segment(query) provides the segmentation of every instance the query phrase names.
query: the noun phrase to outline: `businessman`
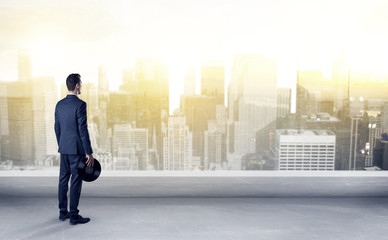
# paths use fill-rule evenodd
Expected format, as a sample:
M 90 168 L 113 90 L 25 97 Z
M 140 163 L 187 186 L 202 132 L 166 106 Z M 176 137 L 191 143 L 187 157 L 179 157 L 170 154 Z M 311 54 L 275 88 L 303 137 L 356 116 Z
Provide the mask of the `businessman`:
M 87 156 L 86 165 L 91 166 L 95 165 L 87 126 L 87 106 L 85 102 L 79 99 L 77 95 L 81 93 L 82 82 L 80 74 L 71 74 L 66 78 L 66 83 L 68 90 L 68 95 L 57 103 L 55 111 L 55 131 L 60 153 L 60 167 L 58 193 L 59 209 L 59 219 L 63 221 L 69 218 L 72 225 L 90 222 L 90 218 L 83 218 L 79 213 L 78 207 L 82 185 L 82 179 L 78 176 L 77 165 L 79 161 Z M 67 196 L 68 188 L 68 184 L 71 176 L 70 195 L 70 213 L 68 210 L 68 200 Z

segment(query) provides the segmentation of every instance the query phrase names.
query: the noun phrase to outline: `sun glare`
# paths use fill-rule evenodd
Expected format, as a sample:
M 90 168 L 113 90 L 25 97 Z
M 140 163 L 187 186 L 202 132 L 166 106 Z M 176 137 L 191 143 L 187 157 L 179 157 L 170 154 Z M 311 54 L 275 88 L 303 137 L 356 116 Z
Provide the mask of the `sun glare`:
M 55 38 L 51 37 L 46 37 L 42 39 L 31 44 L 29 48 L 30 50 L 31 58 L 33 66 L 33 75 L 55 75 L 58 67 L 62 64 L 66 62 L 66 58 L 65 47 L 62 42 Z

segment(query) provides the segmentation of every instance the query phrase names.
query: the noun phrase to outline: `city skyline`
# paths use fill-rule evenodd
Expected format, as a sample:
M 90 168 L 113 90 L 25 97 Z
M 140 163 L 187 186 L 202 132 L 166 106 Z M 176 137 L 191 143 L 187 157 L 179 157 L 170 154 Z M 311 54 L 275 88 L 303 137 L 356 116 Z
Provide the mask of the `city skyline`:
M 382 30 L 388 19 L 385 14 L 388 4 L 377 0 L 366 3 L 345 0 L 333 1 L 229 1 L 214 0 L 205 2 L 167 1 L 162 3 L 152 0 L 141 2 L 116 1 L 84 2 L 50 2 L 39 0 L 32 4 L 22 0 L 18 2 L 4 1 L 0 3 L 0 57 L 0 163 L 2 168 L 17 166 L 53 167 L 58 163 L 51 127 L 55 102 L 67 95 L 65 80 L 69 73 L 81 73 L 83 85 L 81 99 L 87 102 L 89 130 L 96 155 L 104 169 L 197 171 L 205 170 L 277 170 L 282 159 L 292 159 L 297 164 L 310 161 L 309 157 L 328 162 L 324 155 L 315 155 L 310 143 L 299 146 L 295 138 L 286 136 L 289 132 L 317 134 L 320 129 L 332 134 L 330 144 L 330 167 L 324 170 L 350 170 L 373 166 L 384 166 L 384 138 L 381 134 L 388 131 L 385 102 L 388 101 L 385 90 L 388 85 L 388 71 L 385 66 L 388 33 Z M 293 155 L 276 143 L 279 139 L 305 153 Z M 318 149 L 326 144 L 317 144 Z
M 291 114 L 291 88 L 277 88 L 277 63 L 261 54 L 236 54 L 234 60 L 230 83 L 225 87 L 225 67 L 217 65 L 201 67 L 201 95 L 188 91 L 187 95 L 181 95 L 179 108 L 169 114 L 169 93 L 168 68 L 163 62 L 155 58 L 138 58 L 133 69 L 124 69 L 120 91 L 110 90 L 105 66 L 99 66 L 97 83 L 84 83 L 80 97 L 88 103 L 88 118 L 90 134 L 96 154 L 105 169 L 124 170 L 173 170 L 177 171 L 208 170 L 250 170 L 277 169 L 282 159 L 291 159 L 297 163 L 309 161 L 308 157 L 314 156 L 316 160 L 326 161 L 327 155 L 315 155 L 309 143 L 305 146 L 306 152 L 302 155 L 295 155 L 281 150 L 283 144 L 276 144 L 275 134 L 281 129 L 285 136 L 292 132 L 317 134 L 321 128 L 331 133 L 330 168 L 311 168 L 311 170 L 348 170 L 382 164 L 380 156 L 378 162 L 370 153 L 374 153 L 375 141 L 386 144 L 379 134 L 387 131 L 384 102 L 388 100 L 384 93 L 385 82 L 377 81 L 366 90 L 363 81 L 349 89 L 349 73 L 341 60 L 333 63 L 332 79 L 325 79 L 322 72 L 314 70 L 297 70 L 297 114 Z M 65 83 L 58 86 L 61 90 L 60 98 L 56 93 L 56 86 L 53 77 L 31 77 L 31 62 L 28 51 L 20 50 L 18 57 L 18 82 L 0 82 L 1 92 L 0 98 L 1 108 L 1 166 L 55 166 L 57 161 L 54 136 L 50 129 L 53 124 L 53 111 L 56 100 L 67 95 Z M 286 144 L 303 148 L 294 137 L 287 137 Z M 193 86 L 192 79 L 195 74 L 188 72 L 187 84 Z M 381 156 L 381 145 L 376 148 L 376 155 Z M 283 168 L 279 170 L 297 170 L 301 168 Z M 221 100 L 227 97 L 227 105 Z M 316 146 L 322 148 L 325 144 Z

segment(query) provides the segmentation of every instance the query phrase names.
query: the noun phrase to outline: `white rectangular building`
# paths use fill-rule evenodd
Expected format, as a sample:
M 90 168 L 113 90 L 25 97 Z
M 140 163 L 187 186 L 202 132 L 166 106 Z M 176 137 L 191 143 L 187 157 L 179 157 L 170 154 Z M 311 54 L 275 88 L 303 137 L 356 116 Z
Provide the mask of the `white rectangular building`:
M 336 137 L 333 132 L 326 130 L 305 130 L 283 129 L 276 131 L 276 138 L 275 151 L 279 159 L 278 170 L 295 171 L 333 171 L 335 166 L 335 153 Z
M 119 169 L 134 170 L 139 170 L 139 161 L 148 162 L 148 129 L 142 128 L 134 128 L 129 124 L 117 124 L 114 126 L 113 137 L 113 170 Z

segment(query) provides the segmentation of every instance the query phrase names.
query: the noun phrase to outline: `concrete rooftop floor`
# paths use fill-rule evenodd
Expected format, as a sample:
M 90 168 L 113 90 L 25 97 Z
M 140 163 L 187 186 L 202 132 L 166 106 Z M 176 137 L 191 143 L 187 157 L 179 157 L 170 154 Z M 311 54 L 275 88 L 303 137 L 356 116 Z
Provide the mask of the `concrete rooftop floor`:
M 52 176 L 39 177 L 35 176 L 0 176 L 0 239 L 310 239 L 388 239 L 388 177 L 384 175 L 343 175 L 322 177 L 304 176 L 291 176 L 281 177 L 275 176 L 239 176 L 229 177 L 225 176 L 205 177 L 191 176 L 187 177 L 165 176 L 101 177 L 93 183 L 84 183 L 79 209 L 82 216 L 91 218 L 91 222 L 83 225 L 71 226 L 68 220 L 64 222 L 58 220 L 58 214 L 56 194 L 57 188 L 57 178 Z

